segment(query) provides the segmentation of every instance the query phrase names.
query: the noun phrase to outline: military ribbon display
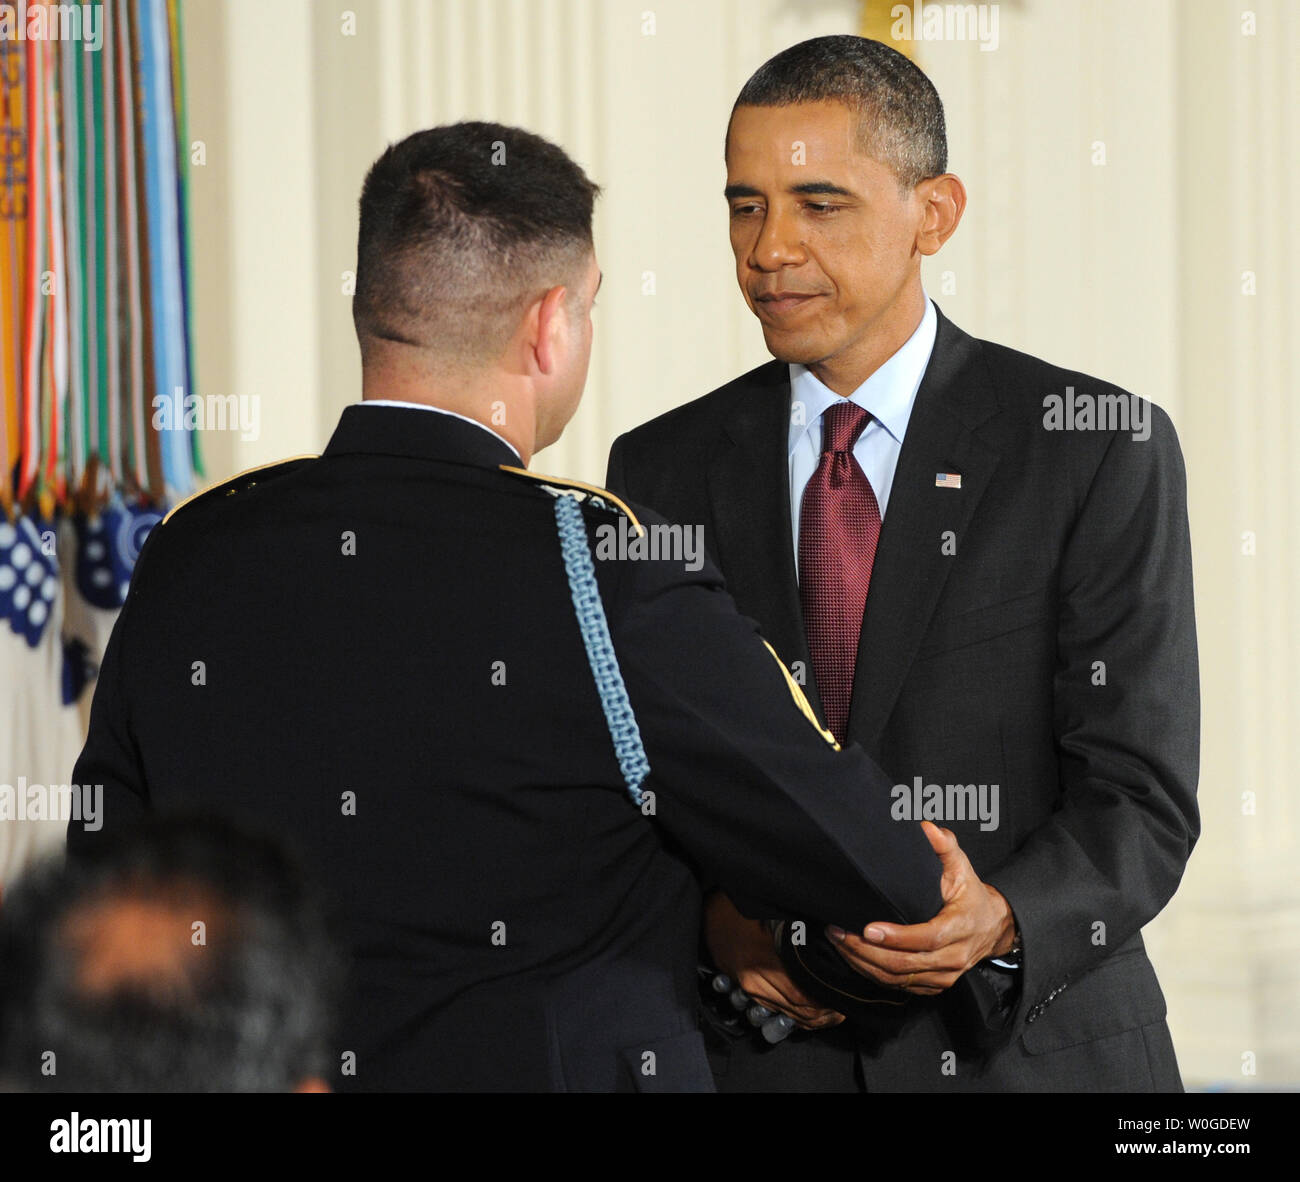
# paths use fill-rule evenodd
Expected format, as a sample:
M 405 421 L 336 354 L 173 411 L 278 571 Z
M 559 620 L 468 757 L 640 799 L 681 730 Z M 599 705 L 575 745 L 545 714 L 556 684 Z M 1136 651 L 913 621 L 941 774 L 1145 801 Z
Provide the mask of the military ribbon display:
M 192 392 L 187 190 L 183 164 L 187 156 L 179 0 L 107 0 L 94 6 L 15 5 L 16 21 L 0 28 L 0 449 L 6 468 L 0 484 L 0 608 L 11 630 L 34 648 L 57 615 L 51 608 L 61 586 L 73 587 L 96 608 L 118 608 L 144 538 L 172 502 L 192 492 L 202 471 L 195 430 L 159 420 L 151 408 Z M 97 9 L 94 28 L 68 14 Z

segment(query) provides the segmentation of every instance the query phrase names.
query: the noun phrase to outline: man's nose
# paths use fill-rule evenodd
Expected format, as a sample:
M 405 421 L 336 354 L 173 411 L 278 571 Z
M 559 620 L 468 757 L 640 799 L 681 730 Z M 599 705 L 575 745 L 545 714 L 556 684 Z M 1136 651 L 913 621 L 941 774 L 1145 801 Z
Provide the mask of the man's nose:
M 800 265 L 806 261 L 807 255 L 799 233 L 797 219 L 781 211 L 769 210 L 751 252 L 750 263 L 756 269 L 767 271 L 777 270 L 783 267 Z

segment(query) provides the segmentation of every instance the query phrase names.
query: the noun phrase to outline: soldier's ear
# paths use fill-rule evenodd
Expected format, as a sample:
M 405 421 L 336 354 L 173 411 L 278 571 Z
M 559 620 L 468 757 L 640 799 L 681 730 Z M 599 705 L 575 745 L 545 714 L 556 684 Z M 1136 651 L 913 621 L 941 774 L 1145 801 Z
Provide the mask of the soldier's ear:
M 536 304 L 536 327 L 535 342 L 533 347 L 538 367 L 543 374 L 550 375 L 557 371 L 569 331 L 569 319 L 566 306 L 567 288 L 563 286 L 550 288 Z

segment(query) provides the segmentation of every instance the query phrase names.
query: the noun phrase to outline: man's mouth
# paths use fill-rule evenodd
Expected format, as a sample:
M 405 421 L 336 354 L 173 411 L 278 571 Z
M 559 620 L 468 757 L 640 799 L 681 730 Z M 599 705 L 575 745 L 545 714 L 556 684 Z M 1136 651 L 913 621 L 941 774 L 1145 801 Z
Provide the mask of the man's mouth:
M 761 295 L 755 298 L 755 304 L 761 316 L 775 320 L 784 319 L 799 312 L 803 308 L 819 297 L 818 293 L 787 291 L 779 291 Z

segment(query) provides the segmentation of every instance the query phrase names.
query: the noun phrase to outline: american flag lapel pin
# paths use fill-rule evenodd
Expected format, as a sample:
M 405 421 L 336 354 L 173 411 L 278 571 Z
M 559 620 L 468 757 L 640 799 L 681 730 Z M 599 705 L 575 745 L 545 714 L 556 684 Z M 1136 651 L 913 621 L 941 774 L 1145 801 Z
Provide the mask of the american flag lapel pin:
M 941 473 L 936 473 L 935 482 L 935 487 L 944 488 L 961 489 L 961 475 L 957 473 Z

